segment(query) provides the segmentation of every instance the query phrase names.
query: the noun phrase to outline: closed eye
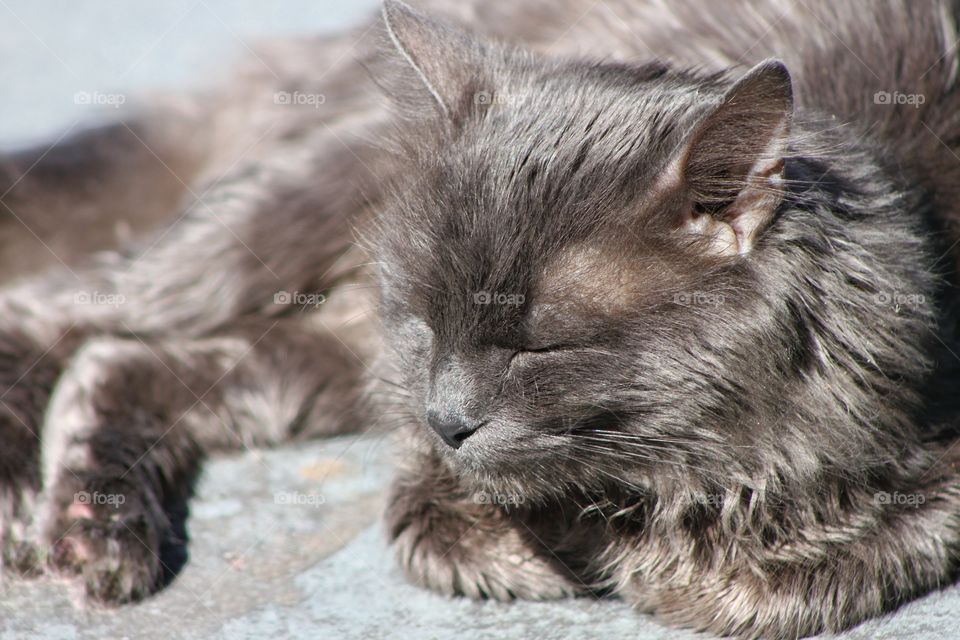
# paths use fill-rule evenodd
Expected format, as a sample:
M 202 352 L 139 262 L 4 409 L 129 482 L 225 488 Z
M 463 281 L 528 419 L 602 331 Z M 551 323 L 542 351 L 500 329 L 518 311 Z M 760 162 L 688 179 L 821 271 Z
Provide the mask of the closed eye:
M 557 343 L 543 346 L 531 347 L 526 347 L 513 351 L 507 365 L 508 369 L 514 365 L 517 361 L 521 361 L 525 358 L 532 358 L 543 355 L 574 350 L 578 346 L 568 343 Z
M 547 353 L 571 350 L 577 348 L 577 345 L 570 343 L 556 343 L 542 346 L 528 346 L 518 351 L 518 352 L 535 353 Z

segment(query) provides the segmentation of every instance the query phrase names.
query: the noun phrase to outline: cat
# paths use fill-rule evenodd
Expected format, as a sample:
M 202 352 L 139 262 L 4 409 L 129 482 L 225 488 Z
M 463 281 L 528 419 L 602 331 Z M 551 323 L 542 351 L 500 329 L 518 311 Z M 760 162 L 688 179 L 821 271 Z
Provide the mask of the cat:
M 273 44 L 225 86 L 192 96 L 156 97 L 138 114 L 48 150 L 21 152 L 3 161 L 7 287 L 0 293 L 1 525 L 4 565 L 29 573 L 44 568 L 77 574 L 91 600 L 115 603 L 141 599 L 172 579 L 162 562 L 205 456 L 218 451 L 373 428 L 395 432 L 402 457 L 384 518 L 400 564 L 414 582 L 444 593 L 505 600 L 611 594 L 676 626 L 741 637 L 799 637 L 847 628 L 954 579 L 960 542 L 956 300 L 960 142 L 956 2 L 747 3 L 640 0 L 418 3 L 419 9 L 388 0 L 379 19 L 345 35 Z

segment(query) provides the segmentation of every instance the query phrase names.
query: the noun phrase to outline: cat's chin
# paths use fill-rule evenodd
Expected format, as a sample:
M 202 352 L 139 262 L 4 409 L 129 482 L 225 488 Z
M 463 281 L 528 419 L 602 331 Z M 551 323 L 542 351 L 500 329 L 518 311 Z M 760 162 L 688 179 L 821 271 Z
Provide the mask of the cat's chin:
M 478 500 L 506 507 L 540 504 L 558 500 L 571 493 L 581 491 L 596 484 L 597 480 L 589 467 L 570 463 L 570 457 L 553 450 L 557 446 L 531 447 L 522 452 L 510 447 L 473 446 L 468 441 L 457 451 L 443 450 L 443 454 L 448 466 L 457 476 L 462 486 Z M 544 473 L 544 469 L 550 469 L 550 473 Z
M 564 483 L 550 482 L 526 473 L 509 470 L 504 471 L 484 468 L 462 468 L 455 470 L 462 485 L 467 491 L 473 494 L 473 499 L 479 503 L 487 503 L 507 508 L 516 508 L 552 502 L 563 498 L 569 487 Z

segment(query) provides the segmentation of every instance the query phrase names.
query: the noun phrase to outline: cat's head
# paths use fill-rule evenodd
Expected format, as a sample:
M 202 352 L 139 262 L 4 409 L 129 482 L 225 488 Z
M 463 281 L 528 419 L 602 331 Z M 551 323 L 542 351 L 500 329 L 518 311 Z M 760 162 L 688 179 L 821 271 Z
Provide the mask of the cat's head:
M 834 413 L 842 421 L 876 410 L 886 380 L 898 379 L 906 390 L 925 365 L 922 353 L 891 344 L 890 335 L 918 336 L 929 319 L 926 307 L 889 312 L 874 302 L 878 293 L 917 289 L 910 268 L 877 253 L 848 240 L 850 203 L 838 208 L 814 186 L 821 168 L 834 189 L 844 178 L 831 168 L 791 157 L 793 104 L 790 75 L 777 60 L 714 77 L 674 71 L 660 64 L 626 65 L 551 60 L 476 39 L 391 1 L 384 10 L 392 67 L 387 84 L 409 120 L 401 154 L 409 169 L 379 215 L 372 248 L 380 268 L 383 325 L 403 397 L 397 401 L 449 467 L 479 485 L 534 495 L 643 480 L 653 470 L 670 475 L 702 471 L 746 480 L 758 468 L 776 474 L 805 463 L 813 475 L 824 456 L 845 457 L 872 436 L 827 424 Z M 915 241 L 907 224 L 887 228 L 892 241 Z M 839 328 L 816 326 L 841 313 Z M 903 404 L 908 391 L 887 391 Z M 837 380 L 849 382 L 850 388 L 836 392 Z

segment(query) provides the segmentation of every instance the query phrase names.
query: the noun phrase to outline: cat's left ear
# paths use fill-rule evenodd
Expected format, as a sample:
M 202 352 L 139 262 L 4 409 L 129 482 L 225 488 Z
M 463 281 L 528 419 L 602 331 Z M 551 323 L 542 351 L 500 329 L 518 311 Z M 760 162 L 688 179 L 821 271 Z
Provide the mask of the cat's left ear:
M 435 110 L 441 115 L 455 120 L 463 109 L 465 101 L 472 101 L 471 89 L 483 99 L 479 88 L 483 73 L 483 46 L 464 31 L 425 15 L 399 0 L 385 0 L 382 13 L 385 29 L 389 42 L 381 53 L 391 64 L 384 81 L 388 92 L 405 108 L 421 112 Z
M 759 236 L 772 220 L 783 197 L 783 170 L 793 109 L 792 88 L 789 74 L 783 62 L 768 59 L 751 69 L 725 93 L 722 100 L 695 129 L 683 147 L 673 167 L 674 177 L 679 178 L 689 206 L 684 209 L 682 224 L 685 230 L 704 239 L 709 252 L 723 256 L 744 255 L 752 250 Z

